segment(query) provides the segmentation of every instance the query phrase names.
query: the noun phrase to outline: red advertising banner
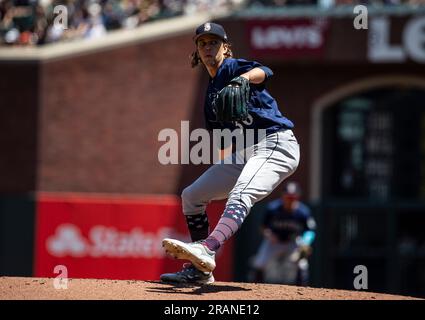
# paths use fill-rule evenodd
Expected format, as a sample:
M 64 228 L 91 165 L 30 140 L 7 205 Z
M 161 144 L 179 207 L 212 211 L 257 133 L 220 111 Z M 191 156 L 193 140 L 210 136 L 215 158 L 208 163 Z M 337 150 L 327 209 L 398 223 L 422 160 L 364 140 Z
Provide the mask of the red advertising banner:
M 247 32 L 251 56 L 260 58 L 266 56 L 279 57 L 286 59 L 308 57 L 319 58 L 323 57 L 327 36 L 327 32 L 329 29 L 329 21 L 324 18 L 292 18 L 294 19 L 276 20 L 251 20 L 247 22 Z
M 69 278 L 91 278 L 157 280 L 163 272 L 173 272 L 180 269 L 184 261 L 172 259 L 165 255 L 161 242 L 163 238 L 169 237 L 186 241 L 190 241 L 184 217 L 181 210 L 181 200 L 174 196 L 158 196 L 120 197 L 104 195 L 94 196 L 83 194 L 42 194 L 38 195 L 35 259 L 35 277 L 57 277 L 54 271 L 56 266 L 66 266 Z M 231 239 L 217 254 L 217 267 L 213 274 L 217 281 L 231 281 L 233 270 L 233 242 Z M 211 225 L 215 226 L 224 208 L 224 202 L 215 202 L 210 205 L 207 210 Z

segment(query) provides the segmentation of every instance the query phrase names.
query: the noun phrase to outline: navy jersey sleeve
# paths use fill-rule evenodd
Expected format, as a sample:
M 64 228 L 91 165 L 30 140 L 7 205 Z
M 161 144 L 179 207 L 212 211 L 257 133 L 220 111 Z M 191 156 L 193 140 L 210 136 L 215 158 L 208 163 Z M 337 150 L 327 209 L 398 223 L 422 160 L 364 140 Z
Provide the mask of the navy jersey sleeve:
M 304 231 L 314 231 L 316 228 L 316 222 L 312 215 L 310 210 L 307 206 L 302 203 L 301 202 L 299 209 L 301 212 L 303 217 L 304 227 Z
M 239 76 L 242 74 L 247 72 L 257 67 L 261 69 L 265 72 L 266 77 L 265 81 L 266 81 L 271 77 L 273 76 L 273 73 L 271 69 L 255 61 L 250 61 L 243 59 L 230 59 L 228 64 L 227 65 L 229 73 L 231 78 Z
M 266 77 L 265 81 L 266 81 L 273 76 L 273 72 L 269 67 L 265 66 L 259 66 L 260 70 L 261 68 L 265 73 Z
M 262 225 L 264 228 L 268 228 L 271 227 L 271 221 L 273 217 L 276 213 L 276 211 L 280 209 L 282 205 L 282 203 L 280 199 L 277 199 L 267 204 L 265 214 Z
M 316 224 L 315 220 L 311 214 L 310 210 L 307 206 L 300 202 L 300 206 L 298 208 L 298 214 L 301 219 L 302 227 L 303 228 L 299 244 L 303 244 L 306 245 L 311 246 L 315 238 L 316 232 L 315 233 L 316 228 Z

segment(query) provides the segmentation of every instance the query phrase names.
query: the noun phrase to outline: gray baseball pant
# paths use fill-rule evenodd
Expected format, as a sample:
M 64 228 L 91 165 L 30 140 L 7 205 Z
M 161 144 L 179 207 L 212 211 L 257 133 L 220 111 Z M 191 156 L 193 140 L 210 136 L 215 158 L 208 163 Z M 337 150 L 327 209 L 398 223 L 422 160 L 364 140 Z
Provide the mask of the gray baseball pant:
M 254 204 L 267 196 L 285 179 L 294 173 L 299 163 L 300 153 L 299 145 L 291 129 L 286 129 L 268 135 L 261 141 L 248 148 L 253 148 L 249 153 L 249 157 L 241 160 L 239 152 L 235 152 L 231 155 L 232 159 L 231 163 L 226 163 L 222 160 L 212 166 L 208 169 L 196 180 L 182 191 L 182 202 L 184 215 L 195 215 L 204 213 L 209 202 L 213 200 L 217 200 L 228 199 L 226 205 L 235 204 L 243 205 L 246 209 L 248 214 Z M 235 163 L 238 158 L 242 163 Z M 257 148 L 260 143 L 262 148 Z

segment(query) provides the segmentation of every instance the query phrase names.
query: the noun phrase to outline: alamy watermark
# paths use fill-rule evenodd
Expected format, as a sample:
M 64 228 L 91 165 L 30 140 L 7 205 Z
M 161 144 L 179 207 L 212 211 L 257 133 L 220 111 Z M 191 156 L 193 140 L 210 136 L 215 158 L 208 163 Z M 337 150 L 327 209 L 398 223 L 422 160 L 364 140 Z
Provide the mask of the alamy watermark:
M 55 6 L 53 11 L 54 15 L 56 15 L 54 19 L 53 24 L 56 28 L 68 29 L 68 10 L 66 6 L 64 5 L 59 5 Z
M 367 290 L 368 288 L 368 270 L 366 266 L 362 265 L 356 265 L 353 271 L 354 274 L 359 274 L 354 278 L 353 285 L 356 290 Z
M 53 284 L 54 288 L 58 290 L 63 289 L 68 289 L 68 270 L 66 266 L 62 265 L 56 265 L 53 270 L 54 274 L 58 274 L 55 278 L 53 282 Z
M 161 130 L 158 135 L 158 141 L 165 142 L 159 149 L 158 154 L 158 159 L 160 163 L 164 165 L 171 164 L 207 164 L 216 163 L 222 160 L 224 164 L 243 164 L 255 153 L 267 152 L 267 140 L 266 129 L 248 129 L 242 130 L 239 128 L 234 130 L 226 129 L 212 129 L 212 139 L 210 133 L 207 129 L 198 128 L 190 132 L 189 125 L 189 121 L 181 121 L 180 132 L 170 128 L 166 128 Z M 223 156 L 223 149 L 230 150 L 224 146 L 231 147 L 233 143 L 236 151 L 235 154 L 228 152 Z
M 353 9 L 353 14 L 357 14 L 357 15 L 354 19 L 353 24 L 354 28 L 358 30 L 363 29 L 368 29 L 368 10 L 366 6 L 364 5 L 356 5 Z

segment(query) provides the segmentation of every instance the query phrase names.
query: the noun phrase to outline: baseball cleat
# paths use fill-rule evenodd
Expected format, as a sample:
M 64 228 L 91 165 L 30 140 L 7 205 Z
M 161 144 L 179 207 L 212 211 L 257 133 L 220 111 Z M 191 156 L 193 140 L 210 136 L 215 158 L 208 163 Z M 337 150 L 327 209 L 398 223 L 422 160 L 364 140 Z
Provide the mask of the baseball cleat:
M 215 269 L 216 265 L 215 260 L 215 252 L 210 250 L 204 245 L 200 242 L 186 243 L 178 240 L 165 238 L 162 242 L 162 246 L 165 248 L 166 253 L 172 257 L 179 259 L 185 259 L 191 261 L 194 266 L 199 270 L 203 272 L 211 272 Z
M 165 273 L 160 276 L 160 280 L 164 282 L 180 283 L 191 284 L 212 284 L 215 280 L 212 272 L 203 272 L 195 268 L 193 264 L 189 263 L 185 263 L 182 270 L 174 273 Z

